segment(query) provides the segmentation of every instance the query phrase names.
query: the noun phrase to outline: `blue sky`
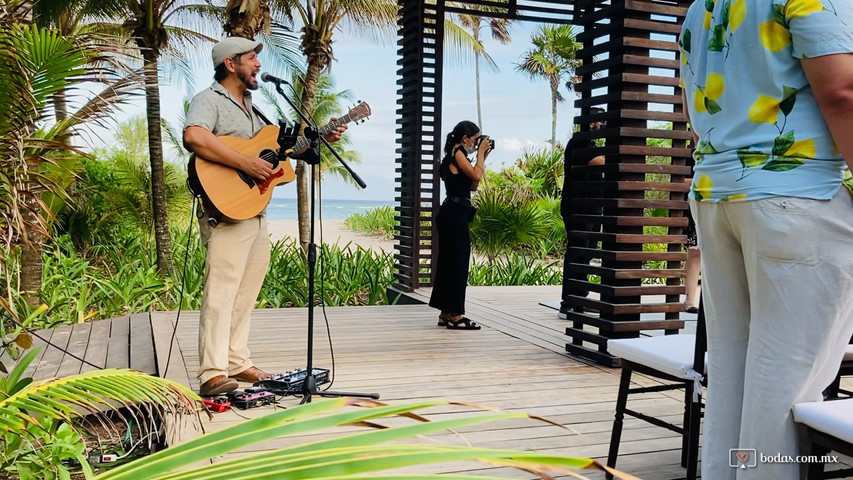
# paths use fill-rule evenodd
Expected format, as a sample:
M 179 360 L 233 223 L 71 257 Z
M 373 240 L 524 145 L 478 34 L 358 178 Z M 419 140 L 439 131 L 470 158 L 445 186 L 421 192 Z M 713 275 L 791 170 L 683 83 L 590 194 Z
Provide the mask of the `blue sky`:
M 396 40 L 385 45 L 352 34 L 344 30 L 335 33 L 334 53 L 337 59 L 331 68 L 338 90 L 350 89 L 355 99 L 370 103 L 373 115 L 365 123 L 350 126 L 351 148 L 360 154 L 363 163 L 350 165 L 368 184 L 364 191 L 331 177 L 323 182 L 324 198 L 384 200 L 392 203 L 395 195 L 394 188 L 396 148 L 397 51 Z M 523 52 L 531 47 L 530 37 L 540 24 L 516 23 L 511 30 L 513 41 L 503 46 L 489 37 L 484 40 L 487 50 L 500 69 L 498 73 L 481 70 L 481 91 L 483 122 L 482 131 L 496 140 L 497 148 L 490 156 L 487 167 L 497 170 L 501 164 L 511 164 L 525 148 L 544 146 L 550 137 L 551 121 L 550 91 L 546 80 L 532 81 L 514 69 Z M 461 120 L 477 121 L 473 62 L 467 66 L 456 65 L 448 59 L 445 65 L 442 138 Z M 161 88 L 163 116 L 174 125 L 178 124 L 183 98 L 188 95 L 186 85 L 165 85 Z M 568 140 L 571 128 L 574 95 L 563 88 L 562 93 L 568 100 L 558 105 L 557 140 L 563 144 Z M 212 80 L 208 54 L 196 74 L 193 87 L 196 91 L 206 87 Z M 295 198 L 295 184 L 278 187 L 274 196 L 282 198 Z M 277 76 L 284 76 L 282 72 L 270 67 L 267 50 L 260 54 L 262 70 Z M 138 108 L 128 109 L 128 113 L 140 113 L 145 111 L 141 101 Z M 264 111 L 271 114 L 273 109 L 259 102 Z

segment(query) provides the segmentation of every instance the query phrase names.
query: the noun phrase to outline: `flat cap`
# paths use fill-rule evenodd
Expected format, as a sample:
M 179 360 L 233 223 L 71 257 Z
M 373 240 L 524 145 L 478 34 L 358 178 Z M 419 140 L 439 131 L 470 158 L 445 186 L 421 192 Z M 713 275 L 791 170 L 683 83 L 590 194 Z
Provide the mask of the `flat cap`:
M 223 63 L 226 58 L 245 53 L 254 50 L 257 54 L 262 50 L 263 46 L 261 42 L 247 39 L 242 37 L 228 37 L 215 44 L 212 50 L 212 57 L 214 69 Z

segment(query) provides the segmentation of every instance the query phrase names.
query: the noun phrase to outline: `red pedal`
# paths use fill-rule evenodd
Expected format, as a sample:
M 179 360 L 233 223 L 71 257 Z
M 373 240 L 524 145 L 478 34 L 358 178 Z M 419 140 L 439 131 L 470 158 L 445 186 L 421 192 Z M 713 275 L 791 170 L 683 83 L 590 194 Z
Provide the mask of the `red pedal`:
M 219 413 L 226 411 L 231 408 L 231 403 L 222 397 L 217 399 L 204 399 L 203 402 L 210 410 Z

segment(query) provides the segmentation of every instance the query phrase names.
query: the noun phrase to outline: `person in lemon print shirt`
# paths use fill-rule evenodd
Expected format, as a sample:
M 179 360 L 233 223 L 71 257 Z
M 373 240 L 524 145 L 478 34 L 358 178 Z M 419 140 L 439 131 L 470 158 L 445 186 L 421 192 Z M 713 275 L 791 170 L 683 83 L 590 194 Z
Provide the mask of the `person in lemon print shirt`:
M 737 469 L 729 467 L 729 449 L 755 449 L 758 454 L 795 456 L 808 453 L 798 441 L 790 407 L 797 402 L 818 400 L 836 373 L 853 328 L 853 198 L 841 185 L 845 167 L 853 162 L 853 20 L 853 2 L 837 0 L 698 0 L 689 7 L 679 39 L 684 110 L 698 139 L 694 155 L 697 164 L 689 198 L 702 254 L 702 296 L 707 318 L 709 379 L 702 451 L 702 478 L 794 480 L 805 477 L 798 463 L 759 464 L 757 468 Z

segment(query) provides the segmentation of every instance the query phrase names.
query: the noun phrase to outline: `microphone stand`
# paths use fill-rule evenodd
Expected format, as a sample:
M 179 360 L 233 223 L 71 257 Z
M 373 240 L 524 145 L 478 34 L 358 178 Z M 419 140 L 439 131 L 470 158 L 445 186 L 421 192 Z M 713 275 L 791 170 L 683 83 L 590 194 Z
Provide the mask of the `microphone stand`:
M 316 246 L 314 242 L 315 228 L 315 182 L 316 168 L 320 161 L 318 138 L 324 144 L 350 174 L 362 189 L 367 185 L 349 166 L 325 138 L 319 135 L 319 131 L 310 119 L 289 98 L 283 91 L 279 82 L 275 82 L 276 90 L 287 102 L 307 126 L 305 130 L 306 136 L 310 141 L 309 147 L 303 154 L 291 155 L 292 158 L 302 159 L 311 165 L 310 192 L 311 211 L 310 216 L 310 232 L 307 256 L 308 268 L 308 319 L 306 376 L 302 385 L 302 392 L 303 397 L 299 404 L 310 403 L 313 395 L 318 395 L 322 397 L 358 397 L 378 399 L 379 393 L 344 392 L 325 390 L 318 390 L 316 377 L 314 373 L 313 363 L 314 308 L 316 252 Z

